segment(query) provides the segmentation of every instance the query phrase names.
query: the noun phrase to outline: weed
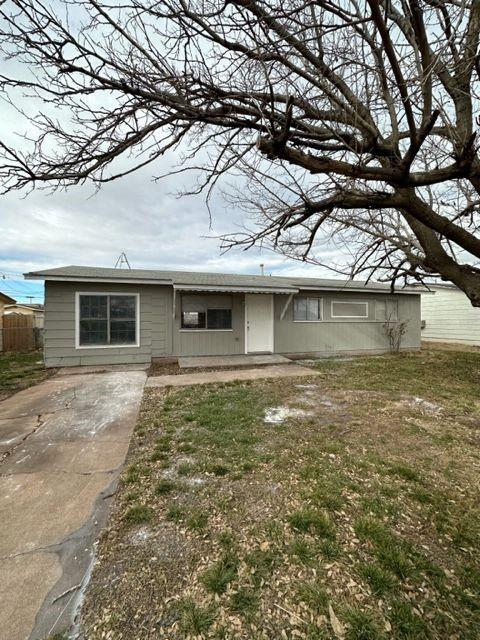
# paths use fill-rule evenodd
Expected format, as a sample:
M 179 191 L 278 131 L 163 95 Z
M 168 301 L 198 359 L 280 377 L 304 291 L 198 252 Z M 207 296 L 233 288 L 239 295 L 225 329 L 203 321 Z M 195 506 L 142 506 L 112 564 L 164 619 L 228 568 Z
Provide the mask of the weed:
M 186 524 L 189 529 L 193 530 L 200 531 L 205 529 L 208 523 L 208 517 L 207 513 L 199 509 L 194 509 L 196 510 L 192 510 L 186 519 Z
M 192 634 L 196 636 L 204 634 L 210 629 L 215 619 L 215 609 L 211 606 L 202 607 L 198 605 L 190 598 L 186 598 L 181 602 L 179 607 L 181 615 L 180 625 L 183 633 L 188 634 Z
M 256 610 L 258 606 L 258 597 L 255 591 L 250 588 L 239 588 L 232 596 L 230 600 L 230 608 L 233 612 L 241 614 L 248 618 L 250 618 Z
M 377 625 L 369 613 L 358 609 L 350 609 L 345 612 L 345 619 L 348 625 L 345 636 L 345 640 L 379 640 L 384 638 Z
M 411 482 L 420 482 L 421 478 L 418 472 L 414 469 L 405 465 L 397 464 L 389 466 L 388 473 L 390 474 Z
M 202 575 L 200 579 L 207 590 L 217 594 L 221 594 L 225 592 L 229 584 L 236 576 L 238 564 L 238 558 L 232 553 L 226 554 L 218 561 L 206 570 Z
M 372 591 L 375 595 L 380 596 L 393 589 L 396 583 L 393 575 L 388 571 L 387 571 L 377 564 L 369 563 L 363 563 L 358 567 L 359 574 L 369 585 Z
M 316 555 L 315 550 L 311 544 L 305 540 L 301 538 L 297 538 L 291 545 L 290 549 L 292 554 L 298 558 L 300 562 L 306 565 L 311 564 Z
M 425 622 L 417 615 L 412 610 L 411 605 L 398 599 L 393 601 L 390 616 L 390 621 L 394 630 L 399 638 L 407 640 L 419 640 L 428 637 L 427 628 Z
M 329 538 L 333 538 L 335 535 L 332 524 L 327 514 L 318 512 L 311 509 L 302 509 L 293 513 L 288 517 L 288 521 L 294 530 L 301 532 L 308 533 L 314 533 L 320 537 Z
M 158 481 L 155 487 L 155 495 L 164 495 L 169 493 L 173 491 L 177 486 L 175 482 L 165 479 Z
M 151 522 L 155 514 L 154 509 L 146 505 L 136 504 L 129 508 L 125 514 L 123 520 L 129 525 L 136 525 L 143 524 Z
M 297 587 L 297 595 L 299 600 L 307 605 L 316 615 L 322 615 L 326 613 L 328 608 L 329 596 L 325 589 L 316 582 L 307 582 L 305 583 L 300 583 Z

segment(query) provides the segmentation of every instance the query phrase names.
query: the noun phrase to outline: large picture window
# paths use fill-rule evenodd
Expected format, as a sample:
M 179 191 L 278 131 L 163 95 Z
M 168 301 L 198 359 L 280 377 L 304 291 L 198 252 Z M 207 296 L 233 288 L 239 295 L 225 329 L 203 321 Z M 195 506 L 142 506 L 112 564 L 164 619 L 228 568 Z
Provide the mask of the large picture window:
M 304 297 L 298 297 L 294 299 L 294 321 L 301 322 L 313 322 L 322 320 L 322 298 Z
M 131 346 L 137 344 L 137 312 L 138 296 L 123 294 L 106 294 L 80 293 L 77 301 L 78 309 L 78 346 L 82 347 L 89 346 L 95 347 L 104 346 Z
M 232 301 L 230 296 L 206 296 L 182 295 L 181 328 L 188 330 L 232 330 Z

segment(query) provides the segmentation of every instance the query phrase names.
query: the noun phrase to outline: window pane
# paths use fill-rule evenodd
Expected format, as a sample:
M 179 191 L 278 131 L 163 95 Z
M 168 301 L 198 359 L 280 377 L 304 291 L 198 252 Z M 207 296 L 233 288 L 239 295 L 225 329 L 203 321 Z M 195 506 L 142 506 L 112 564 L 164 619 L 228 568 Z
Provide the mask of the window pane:
M 307 302 L 306 298 L 294 298 L 294 320 L 307 320 Z
M 316 321 L 321 319 L 320 306 L 320 299 L 316 298 L 308 298 L 307 303 L 307 320 L 312 321 Z
M 123 320 L 111 319 L 110 324 L 110 344 L 135 344 L 136 340 L 136 324 L 135 320 Z
M 90 345 L 107 344 L 107 319 L 91 319 L 93 320 L 80 319 L 80 345 Z
M 207 329 L 232 329 L 232 316 L 231 309 L 207 309 Z
M 396 300 L 388 300 L 386 306 L 386 319 L 391 322 L 395 322 L 398 321 L 398 301 Z
M 136 311 L 136 296 L 110 296 L 110 318 L 116 318 L 135 319 Z
M 353 317 L 363 318 L 368 317 L 368 302 L 348 302 L 332 301 L 332 317 L 344 317 L 355 318 Z
M 386 301 L 384 300 L 379 301 L 377 300 L 375 304 L 375 308 L 376 320 L 379 321 L 385 321 L 386 319 Z
M 80 295 L 80 318 L 107 318 L 107 296 L 95 295 Z
M 181 324 L 182 328 L 197 329 L 206 328 L 206 314 L 203 312 L 191 311 L 182 312 L 182 322 Z

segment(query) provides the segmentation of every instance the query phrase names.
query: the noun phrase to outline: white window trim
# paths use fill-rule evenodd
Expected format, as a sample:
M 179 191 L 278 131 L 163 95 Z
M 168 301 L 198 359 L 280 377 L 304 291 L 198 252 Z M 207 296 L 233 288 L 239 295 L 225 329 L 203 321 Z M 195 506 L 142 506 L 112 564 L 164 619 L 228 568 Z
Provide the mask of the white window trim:
M 75 349 L 79 350 L 88 349 L 107 349 L 138 348 L 140 344 L 140 293 L 111 292 L 87 291 L 77 291 L 75 294 Z M 136 298 L 136 311 L 135 320 L 136 324 L 135 328 L 136 332 L 136 341 L 132 344 L 120 344 L 114 345 L 110 344 L 90 345 L 80 345 L 80 295 L 99 296 L 127 296 Z
M 369 319 L 369 301 L 349 300 L 331 300 L 330 306 L 331 318 L 338 318 L 361 319 Z M 366 315 L 335 315 L 333 312 L 333 307 L 334 303 L 351 304 L 360 304 L 366 306 Z
M 297 296 L 297 298 L 303 298 L 307 300 L 307 309 L 308 307 L 308 299 L 315 299 L 320 301 L 321 318 L 317 320 L 295 320 L 295 297 L 293 300 L 292 310 L 293 316 L 293 323 L 319 323 L 324 322 L 324 302 L 322 297 L 314 296 L 305 296 Z
M 233 328 L 229 329 L 204 329 L 206 328 L 198 329 L 185 328 L 183 329 L 179 329 L 179 332 L 186 333 L 200 333 L 204 332 L 208 333 L 217 332 L 233 332 Z

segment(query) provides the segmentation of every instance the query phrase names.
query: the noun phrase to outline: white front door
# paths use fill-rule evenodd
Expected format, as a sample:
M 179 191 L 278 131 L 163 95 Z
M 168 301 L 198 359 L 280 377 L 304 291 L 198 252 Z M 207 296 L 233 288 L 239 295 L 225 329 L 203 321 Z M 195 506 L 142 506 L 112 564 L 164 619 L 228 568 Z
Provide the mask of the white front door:
M 246 353 L 263 352 L 273 352 L 274 348 L 274 344 L 273 329 L 274 325 L 273 308 L 273 294 L 246 294 L 245 298 L 246 312 L 245 316 L 246 328 Z

